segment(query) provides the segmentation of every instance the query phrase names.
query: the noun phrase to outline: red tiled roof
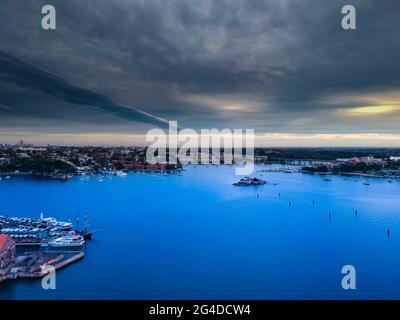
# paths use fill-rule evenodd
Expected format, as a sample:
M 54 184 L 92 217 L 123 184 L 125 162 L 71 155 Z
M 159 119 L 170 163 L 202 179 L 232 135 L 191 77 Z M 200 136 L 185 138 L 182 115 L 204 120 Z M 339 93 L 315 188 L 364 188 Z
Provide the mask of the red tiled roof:
M 0 234 L 0 250 L 2 249 L 8 237 L 8 235 L 4 234 Z

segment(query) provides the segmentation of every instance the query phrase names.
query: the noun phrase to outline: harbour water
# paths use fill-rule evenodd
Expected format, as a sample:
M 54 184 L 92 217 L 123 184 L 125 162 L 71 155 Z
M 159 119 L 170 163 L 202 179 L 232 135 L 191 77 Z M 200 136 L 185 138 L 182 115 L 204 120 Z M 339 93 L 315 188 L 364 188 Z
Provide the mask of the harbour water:
M 347 299 L 400 298 L 400 181 L 390 183 L 384 179 L 368 179 L 370 185 L 365 185 L 366 178 L 358 178 L 333 176 L 330 181 L 325 181 L 323 176 L 295 173 L 257 172 L 253 175 L 267 180 L 270 184 L 254 187 L 236 187 L 231 184 L 239 180 L 231 166 L 189 166 L 182 175 L 130 174 L 126 177 L 106 176 L 100 179 L 92 177 L 87 183 L 79 177 L 64 182 L 18 177 L 0 181 L 0 214 L 36 217 L 42 212 L 61 220 L 75 220 L 78 210 L 82 217 L 85 212 L 89 213 L 93 229 L 102 229 L 85 245 L 85 258 L 57 272 L 57 290 L 43 290 L 40 280 L 8 282 L 0 285 L 0 299 L 278 299 Z M 343 265 L 353 265 L 357 272 L 357 290 L 343 290 L 341 286 Z M 259 166 L 258 171 L 269 166 Z

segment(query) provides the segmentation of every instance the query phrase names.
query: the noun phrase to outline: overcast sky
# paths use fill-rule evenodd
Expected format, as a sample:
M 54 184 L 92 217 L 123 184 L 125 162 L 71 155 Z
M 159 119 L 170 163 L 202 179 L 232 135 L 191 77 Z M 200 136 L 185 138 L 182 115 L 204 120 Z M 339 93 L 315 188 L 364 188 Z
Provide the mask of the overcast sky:
M 181 128 L 256 129 L 259 145 L 293 145 L 400 146 L 400 0 L 334 0 L 326 1 L 304 0 L 167 0 L 93 0 L 43 1 L 1 0 L 0 13 L 0 142 L 16 142 L 19 138 L 35 143 L 80 144 L 139 144 L 148 128 L 165 125 L 165 120 L 177 120 Z M 341 27 L 341 7 L 350 3 L 357 8 L 357 31 L 344 31 Z M 47 32 L 41 28 L 41 7 L 46 4 L 55 5 L 57 12 L 57 30 Z

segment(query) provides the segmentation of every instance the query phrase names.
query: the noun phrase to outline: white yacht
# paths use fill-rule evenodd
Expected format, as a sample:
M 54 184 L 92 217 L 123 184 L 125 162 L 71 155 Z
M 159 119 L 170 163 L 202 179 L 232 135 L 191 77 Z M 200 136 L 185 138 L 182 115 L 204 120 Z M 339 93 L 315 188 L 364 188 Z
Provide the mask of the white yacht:
M 116 171 L 115 175 L 121 177 L 126 177 L 127 175 L 128 174 L 122 171 Z
M 79 247 L 84 246 L 85 242 L 82 236 L 78 235 L 73 235 L 71 236 L 65 236 L 49 241 L 49 247 Z

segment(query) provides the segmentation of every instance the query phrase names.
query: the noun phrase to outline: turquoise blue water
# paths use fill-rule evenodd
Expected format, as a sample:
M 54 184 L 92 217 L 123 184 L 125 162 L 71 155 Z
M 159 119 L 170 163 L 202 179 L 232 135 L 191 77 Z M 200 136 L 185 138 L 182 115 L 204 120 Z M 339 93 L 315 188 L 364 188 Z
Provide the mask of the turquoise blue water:
M 331 182 L 324 181 L 322 176 L 279 173 L 254 173 L 273 184 L 256 187 L 235 187 L 231 185 L 238 180 L 231 166 L 189 166 L 182 176 L 173 175 L 130 174 L 127 178 L 105 176 L 103 183 L 92 178 L 89 182 L 82 182 L 78 176 L 67 182 L 61 182 L 18 177 L 0 181 L 0 214 L 39 217 L 40 212 L 64 220 L 75 218 L 78 211 L 89 213 L 93 229 L 102 229 L 86 246 L 84 259 L 57 272 L 57 290 L 42 290 L 40 280 L 9 282 L 0 285 L 0 299 L 312 299 L 400 298 L 400 182 L 389 183 L 385 180 L 370 179 L 371 186 L 364 185 L 365 179 L 333 177 Z M 356 290 L 343 290 L 341 286 L 341 267 L 348 264 L 356 268 Z M 388 227 L 391 231 L 387 237 Z

